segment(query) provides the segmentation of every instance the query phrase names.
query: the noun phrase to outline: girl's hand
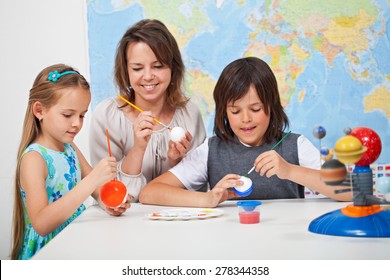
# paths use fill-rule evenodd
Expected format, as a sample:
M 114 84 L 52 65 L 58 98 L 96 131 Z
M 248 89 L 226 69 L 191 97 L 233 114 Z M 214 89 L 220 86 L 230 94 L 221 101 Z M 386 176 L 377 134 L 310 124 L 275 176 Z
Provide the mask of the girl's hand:
M 228 190 L 236 186 L 240 186 L 244 184 L 241 180 L 238 180 L 242 177 L 241 176 L 236 174 L 229 174 L 225 176 L 214 186 L 214 187 L 209 193 L 211 196 L 211 205 L 214 207 L 230 198 L 239 197 L 232 190 Z
M 115 208 L 107 207 L 105 207 L 105 211 L 109 214 L 113 216 L 119 216 L 126 212 L 127 209 L 131 207 L 130 201 L 132 200 L 132 196 L 128 194 L 126 201 L 119 206 Z
M 153 119 L 152 113 L 148 111 L 144 111 L 139 114 L 133 123 L 134 139 L 134 147 L 137 147 L 138 149 L 145 150 L 150 139 L 153 131 L 153 127 L 155 123 Z
M 107 182 L 115 178 L 117 174 L 117 163 L 115 158 L 113 157 L 108 157 L 101 160 L 90 173 L 86 176 L 96 188 L 100 187 Z
M 188 151 L 190 147 L 192 139 L 192 136 L 189 131 L 186 131 L 185 136 L 186 137 L 182 139 L 178 142 L 169 141 L 168 158 L 168 160 L 171 167 L 175 166 L 184 157 Z
M 257 157 L 254 163 L 256 172 L 257 172 L 262 176 L 270 177 L 274 175 L 281 179 L 287 179 L 289 172 L 290 168 L 290 164 L 283 159 L 276 151 L 272 150 L 263 153 Z

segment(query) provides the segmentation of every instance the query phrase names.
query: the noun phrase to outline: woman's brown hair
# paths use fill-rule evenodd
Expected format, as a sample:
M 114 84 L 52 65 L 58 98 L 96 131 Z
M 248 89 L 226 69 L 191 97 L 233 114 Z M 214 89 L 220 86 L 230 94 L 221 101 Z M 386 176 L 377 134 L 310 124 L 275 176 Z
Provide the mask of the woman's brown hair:
M 117 48 L 115 60 L 114 75 L 114 79 L 121 95 L 130 101 L 134 103 L 135 96 L 134 92 L 131 88 L 129 78 L 126 53 L 129 45 L 134 42 L 141 42 L 145 43 L 150 47 L 160 63 L 169 67 L 172 71 L 171 82 L 167 90 L 167 104 L 171 107 L 184 106 L 188 100 L 183 93 L 183 87 L 185 68 L 178 45 L 175 39 L 168 29 L 161 21 L 153 19 L 145 19 L 140 21 L 128 29 L 123 36 L 120 41 Z

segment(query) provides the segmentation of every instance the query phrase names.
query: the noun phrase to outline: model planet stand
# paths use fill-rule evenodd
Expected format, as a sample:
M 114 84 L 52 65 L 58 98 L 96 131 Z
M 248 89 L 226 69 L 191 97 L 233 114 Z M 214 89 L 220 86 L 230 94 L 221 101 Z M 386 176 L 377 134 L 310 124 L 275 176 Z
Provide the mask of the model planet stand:
M 379 156 L 381 151 L 381 142 L 379 137 L 373 130 L 363 127 L 358 127 L 351 130 L 346 130 L 347 135 L 339 139 L 336 143 L 334 151 L 340 162 L 344 164 L 356 164 L 350 177 L 351 188 L 340 191 L 352 191 L 352 197 L 353 204 L 340 209 L 325 214 L 317 218 L 310 223 L 308 230 L 314 233 L 339 236 L 362 237 L 390 237 L 390 209 L 384 205 L 390 204 L 388 200 L 379 198 L 373 195 L 373 175 L 370 166 Z M 325 182 L 329 185 L 337 185 L 340 181 L 340 174 L 345 173 L 339 163 L 325 161 L 321 171 L 322 176 Z M 384 186 L 382 190 L 389 192 L 390 186 Z M 332 179 L 331 170 L 334 166 L 334 178 Z

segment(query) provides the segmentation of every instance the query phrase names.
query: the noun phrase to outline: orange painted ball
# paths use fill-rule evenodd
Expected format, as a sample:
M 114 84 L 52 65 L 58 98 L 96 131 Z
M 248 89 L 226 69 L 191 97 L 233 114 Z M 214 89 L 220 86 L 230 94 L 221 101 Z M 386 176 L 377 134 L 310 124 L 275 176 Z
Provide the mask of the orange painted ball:
M 100 191 L 100 196 L 102 201 L 107 207 L 111 207 L 114 208 L 120 206 L 126 199 L 127 193 L 127 189 L 125 185 L 121 182 L 117 180 L 112 180 L 103 185 Z

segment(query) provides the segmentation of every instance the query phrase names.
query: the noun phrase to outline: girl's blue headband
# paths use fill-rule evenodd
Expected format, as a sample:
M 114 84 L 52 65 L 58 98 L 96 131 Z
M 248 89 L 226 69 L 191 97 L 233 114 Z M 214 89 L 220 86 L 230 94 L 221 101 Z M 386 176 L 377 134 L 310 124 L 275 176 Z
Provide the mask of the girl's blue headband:
M 53 82 L 57 82 L 58 79 L 63 76 L 69 74 L 78 74 L 78 72 L 71 70 L 72 71 L 67 71 L 60 73 L 56 70 L 51 72 L 50 72 L 48 76 L 48 80 Z

